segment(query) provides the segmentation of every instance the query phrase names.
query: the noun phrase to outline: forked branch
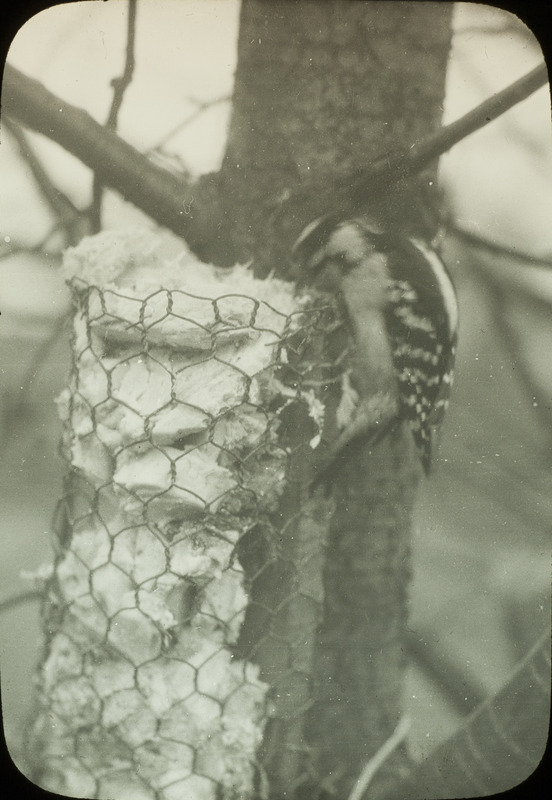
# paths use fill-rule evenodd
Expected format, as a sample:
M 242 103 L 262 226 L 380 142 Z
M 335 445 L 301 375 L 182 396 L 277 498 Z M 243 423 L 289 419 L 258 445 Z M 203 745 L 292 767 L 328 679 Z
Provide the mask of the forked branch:
M 40 83 L 7 64 L 5 65 L 2 99 L 3 109 L 10 117 L 55 141 L 90 167 L 103 184 L 119 192 L 128 200 L 161 224 L 185 237 L 190 247 L 200 255 L 204 243 L 219 222 L 216 208 L 209 207 L 209 214 L 201 215 L 201 192 L 183 179 L 156 165 L 114 133 L 97 123 L 88 113 L 65 102 L 51 93 Z M 337 193 L 340 202 L 354 206 L 363 203 L 378 186 L 387 185 L 415 174 L 466 137 L 487 124 L 532 94 L 548 81 L 547 68 L 543 64 L 455 121 L 403 152 L 379 159 L 344 182 L 342 190 Z M 191 194 L 194 198 L 193 214 L 188 212 Z M 209 200 L 211 204 L 216 193 L 211 192 Z M 297 202 L 298 195 L 294 194 L 291 201 Z

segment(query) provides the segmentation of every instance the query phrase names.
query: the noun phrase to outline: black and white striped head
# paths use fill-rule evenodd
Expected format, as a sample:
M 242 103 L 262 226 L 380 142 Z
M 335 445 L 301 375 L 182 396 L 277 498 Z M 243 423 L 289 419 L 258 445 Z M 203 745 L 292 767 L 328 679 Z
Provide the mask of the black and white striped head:
M 315 220 L 306 227 L 295 243 L 291 254 L 297 268 L 299 285 L 318 283 L 320 278 L 324 277 L 324 286 L 319 288 L 335 288 L 332 284 L 339 281 L 342 276 L 358 265 L 369 249 L 374 249 L 377 237 L 382 234 L 382 230 L 376 224 L 370 224 L 358 219 L 344 220 L 333 214 Z

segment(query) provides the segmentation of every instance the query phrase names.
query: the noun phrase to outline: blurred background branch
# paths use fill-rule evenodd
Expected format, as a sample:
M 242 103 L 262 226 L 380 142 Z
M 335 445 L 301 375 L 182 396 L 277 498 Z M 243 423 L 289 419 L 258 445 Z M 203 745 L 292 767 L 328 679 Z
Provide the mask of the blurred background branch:
M 459 797 L 468 794 L 475 797 L 487 795 L 489 787 L 493 786 L 493 793 L 507 791 L 530 775 L 543 752 L 546 743 L 548 710 L 550 702 L 550 632 L 545 630 L 499 692 L 479 705 L 450 739 L 445 742 L 395 789 L 404 800 L 414 800 L 421 797 Z M 449 769 L 443 770 L 443 764 L 449 765 Z
M 69 198 L 54 182 L 35 151 L 27 135 L 21 126 L 3 115 L 2 120 L 2 126 L 14 139 L 17 143 L 21 154 L 26 161 L 36 182 L 37 188 L 49 205 L 57 220 L 56 227 L 65 230 L 67 244 L 75 244 L 82 238 L 88 227 L 85 217 L 85 212 L 80 211 Z M 0 250 L 0 256 L 5 253 Z M 2 247 L 6 246 L 4 241 Z
M 70 105 L 46 90 L 37 80 L 28 77 L 6 63 L 2 93 L 4 114 L 50 138 L 78 158 L 92 170 L 101 184 L 113 188 L 152 217 L 186 238 L 192 248 L 199 247 L 207 233 L 198 222 L 199 214 L 184 214 L 184 205 L 191 188 L 182 179 L 150 162 L 143 154 L 95 121 L 87 112 Z
M 495 242 L 469 231 L 462 229 L 452 222 L 447 227 L 448 231 L 455 236 L 461 238 L 467 244 L 484 250 L 497 256 L 506 258 L 515 261 L 519 267 L 537 267 L 552 268 L 552 259 L 542 258 L 529 252 Z M 548 311 L 552 306 L 552 302 L 535 292 L 531 294 L 531 298 L 538 302 L 544 303 Z M 519 286 L 519 291 L 524 291 L 530 294 L 530 289 L 523 286 Z
M 122 106 L 126 89 L 130 86 L 133 77 L 135 65 L 136 12 L 136 0 L 128 0 L 127 11 L 126 55 L 123 72 L 121 76 L 112 80 L 113 96 L 111 105 L 105 126 L 109 130 L 115 132 L 117 128 L 117 122 L 120 110 Z M 92 200 L 89 210 L 89 214 L 91 226 L 91 232 L 98 232 L 101 228 L 101 206 L 103 191 L 103 186 L 96 171 L 94 171 L 92 190 Z

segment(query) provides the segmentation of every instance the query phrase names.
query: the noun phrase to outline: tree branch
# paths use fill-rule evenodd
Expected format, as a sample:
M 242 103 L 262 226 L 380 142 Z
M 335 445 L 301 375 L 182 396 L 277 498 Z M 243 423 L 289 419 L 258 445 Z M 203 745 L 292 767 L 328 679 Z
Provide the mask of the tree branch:
M 26 161 L 35 180 L 37 188 L 56 216 L 62 221 L 72 222 L 81 215 L 80 211 L 64 193 L 54 184 L 30 143 L 27 136 L 21 127 L 8 119 L 4 119 L 2 124 L 16 142 L 22 156 Z
M 179 122 L 171 129 L 163 135 L 162 139 L 149 149 L 148 153 L 161 151 L 168 142 L 207 111 L 217 105 L 231 102 L 232 98 L 230 95 L 224 95 L 207 101 L 201 101 L 191 100 L 196 106 L 194 110 L 184 119 Z
M 6 611 L 11 610 L 16 607 L 25 603 L 39 601 L 43 599 L 44 594 L 42 589 L 30 589 L 0 598 L 0 614 Z
M 117 123 L 125 92 L 132 80 L 135 66 L 135 52 L 134 54 L 136 23 L 136 0 L 128 0 L 127 30 L 126 56 L 122 75 L 112 80 L 113 95 L 111 105 L 105 127 L 113 132 L 117 131 Z M 98 232 L 101 227 L 101 216 L 103 192 L 104 186 L 95 172 L 92 190 L 92 201 L 89 210 L 93 231 Z
M 124 69 L 121 76 L 112 80 L 113 94 L 112 103 L 106 123 L 106 127 L 111 130 L 116 130 L 118 118 L 124 97 L 125 91 L 132 81 L 135 65 L 135 55 L 134 51 L 135 41 L 136 19 L 136 0 L 128 0 L 127 36 L 126 55 Z
M 187 243 L 200 257 L 217 229 L 224 230 L 222 215 L 216 201 L 216 176 L 206 176 L 193 186 L 169 172 L 153 164 L 142 154 L 111 131 L 106 130 L 87 113 L 68 104 L 48 91 L 37 81 L 6 64 L 4 74 L 2 99 L 5 113 L 55 141 L 90 167 L 101 182 L 118 192 L 158 222 L 186 238 Z M 340 209 L 358 210 L 382 188 L 407 180 L 463 139 L 484 126 L 529 96 L 548 81 L 546 65 L 541 65 L 502 91 L 491 97 L 459 119 L 400 153 L 378 159 L 368 167 L 347 178 L 333 195 L 333 203 Z M 282 214 L 295 216 L 294 208 L 302 204 L 302 191 L 283 203 Z M 201 215 L 201 191 L 209 193 L 208 213 Z M 311 196 L 312 186 L 304 191 Z M 322 197 L 328 198 L 327 186 Z M 324 213 L 330 212 L 332 208 L 325 208 Z
M 516 261 L 520 267 L 552 269 L 552 256 L 539 256 L 513 246 L 509 246 L 498 242 L 492 241 L 471 231 L 469 231 L 457 225 L 447 225 L 447 232 L 457 238 L 469 245 L 486 251 L 492 255 Z M 535 301 L 546 304 L 547 309 L 549 309 L 549 303 L 540 296 L 534 296 Z
M 505 792 L 517 784 L 537 767 L 545 748 L 548 726 L 547 711 L 550 701 L 549 677 L 550 673 L 550 632 L 546 630 L 513 672 L 509 681 L 501 690 L 478 707 L 455 733 L 420 763 L 400 784 L 393 787 L 392 797 L 400 796 L 404 798 L 478 796 Z
M 37 81 L 28 77 L 7 63 L 4 72 L 2 105 L 5 114 L 56 142 L 94 171 L 105 185 L 117 191 L 157 222 L 184 237 L 191 248 L 200 255 L 216 224 L 216 205 L 210 201 L 208 214 L 202 215 L 198 207 L 200 192 L 197 185 L 192 186 L 173 174 L 153 164 L 141 153 L 114 133 L 105 129 L 86 112 L 67 103 L 48 91 Z M 203 181 L 213 181 L 207 177 Z
M 531 95 L 549 81 L 546 65 L 542 64 L 498 93 L 488 98 L 454 122 L 437 130 L 434 134 L 415 144 L 406 151 L 380 158 L 360 173 L 350 186 L 350 191 L 353 202 L 361 203 L 376 190 L 383 185 L 412 177 L 465 138 L 483 127 Z
M 514 374 L 521 388 L 532 400 L 535 415 L 539 418 L 542 429 L 542 436 L 549 438 L 550 425 L 551 419 L 550 408 L 546 401 L 547 391 L 538 381 L 524 352 L 522 336 L 511 322 L 512 316 L 508 311 L 509 303 L 508 295 L 503 286 L 492 273 L 484 270 L 479 270 L 476 277 L 485 288 L 491 315 L 502 344 L 506 352 L 515 366 Z

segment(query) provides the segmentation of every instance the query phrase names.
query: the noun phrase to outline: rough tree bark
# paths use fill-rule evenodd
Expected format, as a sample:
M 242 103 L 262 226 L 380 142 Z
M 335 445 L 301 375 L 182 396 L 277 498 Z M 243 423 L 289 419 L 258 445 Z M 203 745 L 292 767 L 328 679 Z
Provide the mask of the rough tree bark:
M 221 171 L 216 177 L 221 210 L 228 225 L 223 244 L 214 239 L 211 256 L 228 262 L 253 256 L 262 269 L 276 269 L 286 272 L 289 240 L 314 214 L 327 212 L 335 201 L 334 193 L 339 186 L 341 203 L 347 203 L 343 183 L 369 162 L 401 148 L 406 149 L 439 126 L 443 105 L 445 72 L 450 43 L 451 5 L 429 4 L 308 0 L 298 3 L 245 0 L 242 10 L 233 109 L 226 154 Z M 428 195 L 436 193 L 435 163 L 422 180 L 408 186 L 393 187 L 391 199 L 386 195 L 385 221 L 405 228 L 419 229 L 426 221 L 421 209 L 420 185 Z M 299 192 L 301 205 L 285 201 Z

